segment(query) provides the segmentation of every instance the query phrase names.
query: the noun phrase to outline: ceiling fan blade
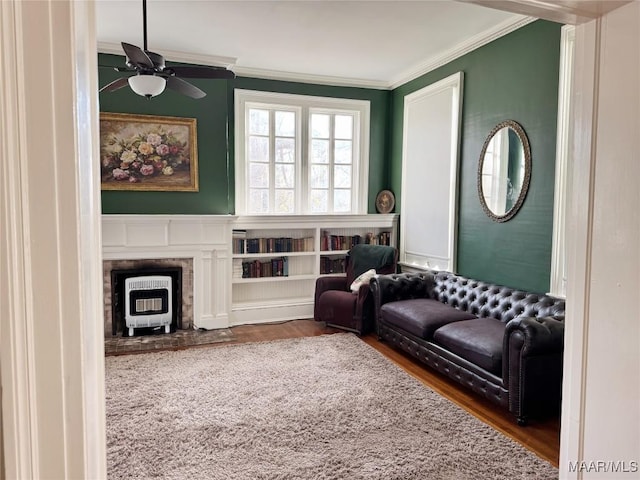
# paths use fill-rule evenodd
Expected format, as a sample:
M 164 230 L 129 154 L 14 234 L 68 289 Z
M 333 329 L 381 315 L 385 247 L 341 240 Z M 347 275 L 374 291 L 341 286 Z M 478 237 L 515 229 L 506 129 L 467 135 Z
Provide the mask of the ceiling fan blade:
M 206 93 L 192 84 L 181 79 L 173 76 L 167 78 L 166 82 L 168 87 L 180 93 L 188 96 L 195 99 L 198 99 L 206 96 Z
M 141 49 L 137 46 L 122 42 L 121 44 L 124 51 L 131 64 L 144 68 L 153 69 L 154 65 L 148 55 Z
M 108 92 L 112 92 L 122 88 L 128 85 L 128 79 L 127 77 L 123 77 L 111 82 L 100 89 L 99 92 L 103 92 L 104 91 Z
M 192 66 L 177 66 L 173 67 L 168 67 L 163 71 L 172 73 L 179 77 L 184 78 L 222 79 L 231 79 L 235 78 L 235 73 L 222 67 Z

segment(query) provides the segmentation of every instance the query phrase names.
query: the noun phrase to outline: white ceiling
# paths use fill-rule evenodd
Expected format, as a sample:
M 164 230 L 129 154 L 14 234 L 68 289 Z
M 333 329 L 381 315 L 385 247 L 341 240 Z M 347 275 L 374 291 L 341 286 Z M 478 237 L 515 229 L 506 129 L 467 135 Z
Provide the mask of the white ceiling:
M 147 0 L 148 49 L 164 55 L 167 59 L 197 63 L 229 66 L 239 75 L 385 88 L 403 83 L 497 37 L 529 22 L 531 18 L 469 3 L 461 3 L 450 0 L 394 1 L 235 1 Z M 120 41 L 143 46 L 142 0 L 98 0 L 96 9 L 98 45 L 101 52 L 122 54 Z

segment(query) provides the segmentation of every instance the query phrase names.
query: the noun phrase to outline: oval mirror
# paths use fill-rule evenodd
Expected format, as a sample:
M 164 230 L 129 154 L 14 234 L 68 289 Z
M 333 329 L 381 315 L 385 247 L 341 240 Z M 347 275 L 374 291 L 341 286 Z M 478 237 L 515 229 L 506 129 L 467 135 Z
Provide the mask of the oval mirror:
M 522 127 L 515 121 L 509 120 L 500 123 L 493 128 L 485 141 L 480 154 L 477 183 L 480 202 L 485 213 L 493 220 L 499 222 L 504 222 L 512 218 L 523 204 L 529 185 L 531 173 L 531 154 L 528 139 Z

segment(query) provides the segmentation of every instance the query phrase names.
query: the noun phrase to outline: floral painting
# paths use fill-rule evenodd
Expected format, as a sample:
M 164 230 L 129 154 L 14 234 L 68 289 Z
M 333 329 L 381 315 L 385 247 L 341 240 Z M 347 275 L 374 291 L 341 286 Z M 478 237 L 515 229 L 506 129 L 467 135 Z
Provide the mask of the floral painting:
M 196 119 L 188 118 L 106 113 L 100 113 L 100 141 L 101 185 L 103 190 L 198 191 L 196 128 Z

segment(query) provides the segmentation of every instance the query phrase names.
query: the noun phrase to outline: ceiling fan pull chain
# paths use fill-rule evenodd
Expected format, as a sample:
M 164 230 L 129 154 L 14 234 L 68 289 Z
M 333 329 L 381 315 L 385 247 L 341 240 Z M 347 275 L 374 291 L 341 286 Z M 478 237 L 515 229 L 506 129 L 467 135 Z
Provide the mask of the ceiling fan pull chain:
M 148 51 L 147 38 L 147 21 L 146 4 L 146 0 L 142 0 L 143 6 L 143 48 L 145 52 Z

